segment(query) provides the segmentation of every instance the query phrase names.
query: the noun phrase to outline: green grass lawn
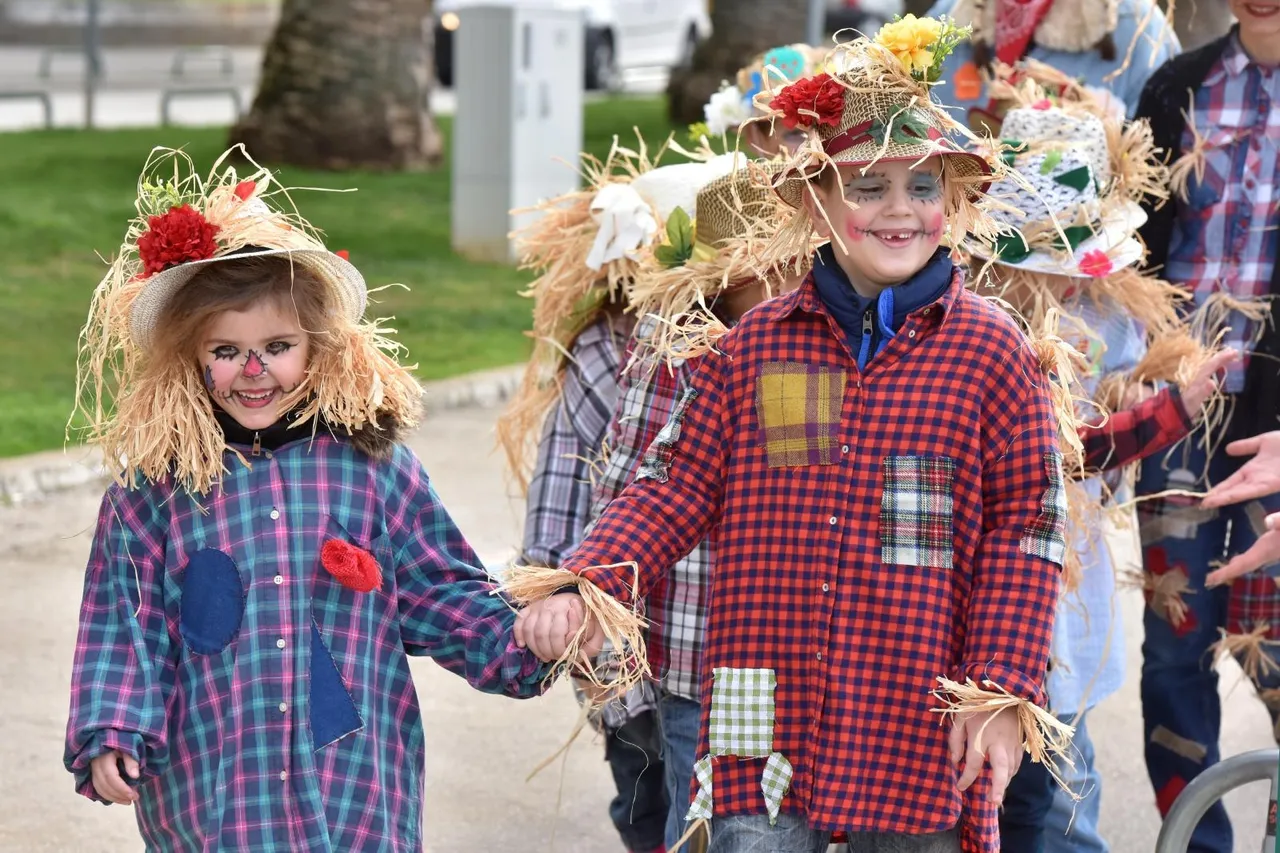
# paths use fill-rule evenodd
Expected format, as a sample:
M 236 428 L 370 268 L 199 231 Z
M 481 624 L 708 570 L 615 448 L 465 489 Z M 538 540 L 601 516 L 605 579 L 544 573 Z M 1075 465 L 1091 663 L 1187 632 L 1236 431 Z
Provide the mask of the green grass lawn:
M 132 209 L 138 172 L 151 146 L 185 147 L 200 170 L 206 170 L 224 146 L 225 130 L 168 128 L 100 132 L 46 131 L 0 135 L 0 395 L 0 457 L 60 447 L 73 396 L 76 339 L 94 289 L 121 240 Z M 331 249 L 347 248 L 371 286 L 400 281 L 411 290 L 389 289 L 376 295 L 372 313 L 395 316 L 394 326 L 425 380 L 519 361 L 527 355 L 528 343 L 521 333 L 529 323 L 530 302 L 516 295 L 528 276 L 506 266 L 469 262 L 450 249 L 450 173 L 447 165 L 427 174 L 325 173 L 287 168 L 279 172 L 284 185 L 359 189 L 354 193 L 294 193 L 295 202 L 312 224 L 326 232 Z M 586 149 L 604 157 L 615 134 L 633 142 L 632 126 L 639 127 L 647 140 L 659 145 L 670 129 L 660 99 L 613 99 L 586 106 Z M 447 117 L 440 121 L 447 140 L 450 128 Z

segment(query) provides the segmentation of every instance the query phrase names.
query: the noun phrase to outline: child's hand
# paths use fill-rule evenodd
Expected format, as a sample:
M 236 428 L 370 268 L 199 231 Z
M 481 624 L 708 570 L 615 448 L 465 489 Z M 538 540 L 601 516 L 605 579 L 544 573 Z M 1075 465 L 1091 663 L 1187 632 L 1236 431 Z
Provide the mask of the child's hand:
M 519 646 L 528 648 L 539 658 L 545 662 L 553 662 L 560 659 L 587 616 L 581 597 L 573 592 L 553 596 L 530 605 L 518 613 L 515 625 L 515 639 Z M 603 646 L 603 632 L 594 619 L 591 624 L 581 649 L 585 657 L 590 658 L 598 654 Z
M 117 750 L 112 750 L 99 756 L 91 761 L 91 779 L 95 790 L 104 800 L 121 805 L 131 805 L 137 798 L 137 794 L 120 775 L 117 762 L 122 760 L 126 775 L 135 780 L 140 776 L 139 764 L 134 758 Z
M 1019 768 L 1023 753 L 1021 727 L 1014 709 L 1006 708 L 996 712 L 971 713 L 956 718 L 950 736 L 950 757 L 958 769 L 963 758 L 964 770 L 958 782 L 958 789 L 965 792 L 976 780 L 984 767 L 984 758 L 990 762 L 992 770 L 992 796 L 996 805 L 1000 805 L 1008 784 Z
M 1239 351 L 1228 348 L 1214 354 L 1203 363 L 1189 382 L 1180 390 L 1183 404 L 1188 414 L 1193 420 L 1200 415 L 1205 405 L 1218 386 L 1220 372 L 1241 358 Z

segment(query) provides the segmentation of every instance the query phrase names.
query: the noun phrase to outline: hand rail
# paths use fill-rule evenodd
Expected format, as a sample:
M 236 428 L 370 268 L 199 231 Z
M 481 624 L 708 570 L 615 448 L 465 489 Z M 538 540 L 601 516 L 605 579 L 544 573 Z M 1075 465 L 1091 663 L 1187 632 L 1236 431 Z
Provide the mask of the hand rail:
M 1271 787 L 1267 834 L 1262 847 L 1263 853 L 1276 853 L 1275 826 L 1277 791 L 1277 774 L 1280 767 L 1280 749 L 1264 749 L 1234 756 L 1220 762 L 1197 776 L 1180 794 L 1164 819 L 1157 842 L 1156 853 L 1186 853 L 1194 830 L 1205 813 L 1226 794 L 1235 789 L 1254 782 L 1271 780 Z

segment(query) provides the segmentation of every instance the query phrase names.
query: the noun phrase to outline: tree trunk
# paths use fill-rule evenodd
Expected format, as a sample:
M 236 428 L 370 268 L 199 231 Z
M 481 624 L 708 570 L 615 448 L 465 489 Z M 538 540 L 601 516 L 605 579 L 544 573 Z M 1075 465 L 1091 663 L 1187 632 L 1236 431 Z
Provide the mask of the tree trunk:
M 805 41 L 808 6 L 807 0 L 717 0 L 712 7 L 712 34 L 695 52 L 689 68 L 673 69 L 667 88 L 669 115 L 674 124 L 688 124 L 704 120 L 703 106 L 714 93 L 756 54 L 775 46 Z
M 420 170 L 440 162 L 443 142 L 430 114 L 429 96 L 432 79 L 429 44 L 430 0 L 284 0 L 279 23 L 266 49 L 258 92 L 250 112 L 230 131 L 231 144 L 243 142 L 254 159 L 321 169 L 367 169 Z
M 925 16 L 934 5 L 933 0 L 904 0 L 902 14 L 913 14 L 919 17 Z
M 1235 21 L 1226 0 L 1177 0 L 1173 3 L 1174 13 L 1173 18 L 1174 28 L 1184 51 L 1193 50 L 1224 35 Z M 1172 0 L 1162 0 L 1161 7 L 1167 8 Z

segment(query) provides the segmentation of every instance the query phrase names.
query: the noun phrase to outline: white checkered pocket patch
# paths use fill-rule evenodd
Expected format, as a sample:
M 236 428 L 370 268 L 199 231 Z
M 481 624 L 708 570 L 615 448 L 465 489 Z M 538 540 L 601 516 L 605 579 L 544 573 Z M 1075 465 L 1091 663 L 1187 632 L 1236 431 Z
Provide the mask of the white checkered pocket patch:
M 771 669 L 747 669 L 718 667 L 713 670 L 713 688 L 709 739 L 711 756 L 768 757 L 772 752 L 775 710 L 774 695 L 776 684 L 775 672 Z
M 953 460 L 946 457 L 899 456 L 886 458 L 883 464 L 884 480 L 880 524 L 883 563 L 888 564 L 951 569 L 953 565 Z

